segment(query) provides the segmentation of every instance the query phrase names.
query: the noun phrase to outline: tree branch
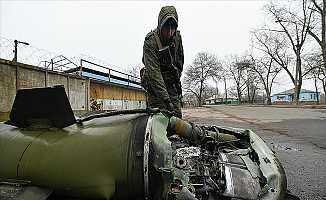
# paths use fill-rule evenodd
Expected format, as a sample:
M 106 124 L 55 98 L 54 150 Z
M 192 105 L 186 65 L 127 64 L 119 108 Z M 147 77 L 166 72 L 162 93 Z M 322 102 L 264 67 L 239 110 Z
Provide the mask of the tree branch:
M 316 0 L 311 0 L 316 8 L 317 8 L 320 13 L 324 10 L 317 4 Z

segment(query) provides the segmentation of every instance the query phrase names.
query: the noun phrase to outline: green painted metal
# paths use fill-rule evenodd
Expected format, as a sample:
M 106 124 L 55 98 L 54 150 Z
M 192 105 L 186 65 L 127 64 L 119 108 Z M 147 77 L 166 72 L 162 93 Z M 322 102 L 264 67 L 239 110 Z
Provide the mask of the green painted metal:
M 171 143 L 168 139 L 166 130 L 169 122 L 169 118 L 166 117 L 162 114 L 157 114 L 152 117 L 152 125 L 151 129 L 152 133 L 152 137 L 151 139 L 155 149 L 155 152 L 158 154 L 155 156 L 154 167 L 158 169 L 161 167 L 166 168 L 171 168 L 172 166 L 172 152 Z M 164 165 L 158 164 L 161 163 L 160 160 L 163 160 Z
M 0 176 L 8 178 L 28 180 L 34 185 L 45 187 L 50 187 L 60 192 L 74 196 L 97 198 L 111 198 L 115 191 L 117 182 L 127 182 L 128 170 L 128 158 L 130 138 L 134 121 L 140 114 L 133 115 L 129 115 L 100 118 L 84 122 L 82 125 L 74 125 L 61 129 L 32 130 L 24 129 L 19 129 L 9 125 L 1 124 L 0 135 Z
M 132 192 L 142 195 L 139 191 L 144 189 L 143 185 L 143 160 L 144 152 L 142 152 L 144 138 L 135 139 L 135 131 L 144 137 L 146 124 L 149 126 L 151 147 L 148 153 L 153 160 L 150 160 L 149 188 L 151 194 L 160 199 L 166 193 L 170 183 L 175 179 L 181 180 L 183 185 L 187 186 L 189 179 L 189 173 L 185 170 L 178 169 L 173 165 L 171 144 L 166 135 L 170 119 L 159 113 L 150 115 L 150 124 L 147 120 L 148 114 L 127 114 L 102 117 L 86 120 L 62 129 L 53 128 L 41 129 L 22 129 L 6 124 L 0 124 L 0 178 L 14 179 L 30 181 L 30 185 L 53 189 L 56 193 L 83 198 L 102 199 L 110 199 L 120 192 L 125 193 Z M 279 200 L 283 198 L 286 190 L 286 179 L 283 168 L 273 152 L 269 149 L 262 139 L 253 132 L 249 130 L 222 127 L 218 127 L 221 133 L 231 133 L 235 136 L 245 136 L 249 138 L 251 147 L 257 154 L 259 158 L 259 167 L 263 175 L 267 179 L 267 183 L 263 189 L 260 198 L 268 200 Z M 155 178 L 163 176 L 164 181 L 160 182 Z M 140 119 L 144 124 L 144 128 L 139 128 Z M 156 184 L 164 184 L 154 191 Z M 119 194 L 122 196 L 127 194 Z

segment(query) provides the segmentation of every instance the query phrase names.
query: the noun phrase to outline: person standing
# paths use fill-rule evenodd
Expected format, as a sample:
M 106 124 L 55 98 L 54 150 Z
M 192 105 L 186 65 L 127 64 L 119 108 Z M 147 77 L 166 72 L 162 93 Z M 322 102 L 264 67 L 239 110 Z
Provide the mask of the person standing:
M 158 108 L 170 111 L 175 116 L 182 118 L 181 108 L 182 106 L 182 91 L 180 78 L 182 73 L 184 61 L 184 57 L 181 34 L 179 30 L 177 30 L 178 24 L 178 15 L 174 6 L 166 6 L 161 8 L 158 18 L 158 24 L 157 28 L 146 35 L 143 48 L 143 56 L 142 60 L 145 67 L 141 71 L 141 79 L 142 85 L 147 92 L 148 98 L 148 105 L 152 108 Z

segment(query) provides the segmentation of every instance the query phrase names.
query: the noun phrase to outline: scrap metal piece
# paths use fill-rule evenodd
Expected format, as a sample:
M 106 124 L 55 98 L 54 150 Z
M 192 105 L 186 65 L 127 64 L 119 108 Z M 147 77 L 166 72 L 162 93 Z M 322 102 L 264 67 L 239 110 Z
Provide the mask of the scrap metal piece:
M 176 153 L 174 161 L 176 166 L 181 169 L 191 169 L 190 162 L 191 164 L 191 159 L 199 157 L 201 152 L 199 147 L 186 147 L 182 148 L 178 148 L 176 151 Z
M 25 182 L 17 180 L 9 180 L 4 181 L 0 181 L 0 200 L 45 200 L 50 196 L 53 191 L 52 189 L 38 187 L 36 186 L 30 186 L 28 182 Z
M 45 200 L 54 189 L 54 195 L 59 195 L 65 198 L 122 199 L 171 199 L 165 197 L 174 197 L 174 199 L 211 199 L 231 198 L 244 199 L 279 200 L 283 199 L 286 189 L 286 178 L 282 167 L 275 155 L 258 135 L 249 130 L 226 128 L 215 126 L 197 126 L 174 117 L 168 118 L 163 114 L 146 110 L 134 110 L 90 115 L 80 119 L 78 124 L 58 129 L 62 124 L 56 128 L 41 129 L 28 123 L 32 121 L 52 124 L 61 121 L 54 121 L 50 118 L 44 118 L 40 115 L 31 115 L 16 124 L 12 123 L 0 124 L 0 176 L 7 180 L 0 179 L 0 200 Z M 27 177 L 30 182 L 13 180 L 7 179 L 25 179 Z M 18 111 L 13 109 L 13 113 L 20 115 Z M 21 123 L 22 127 L 16 127 Z
M 148 161 L 149 157 L 149 147 L 151 140 L 151 132 L 152 120 L 151 116 L 148 120 L 148 122 L 146 128 L 144 140 L 144 148 L 143 155 L 144 153 L 143 159 L 143 163 L 144 181 L 144 191 L 145 199 L 148 199 L 149 197 L 149 165 Z
M 50 127 L 63 128 L 71 125 L 77 122 L 76 121 L 69 100 L 62 85 L 57 86 L 44 88 L 22 89 L 18 90 L 10 114 L 10 119 L 9 124 L 16 126 L 20 128 L 31 127 L 31 126 L 36 127 L 46 128 Z
M 246 167 L 246 164 L 242 161 L 244 163 L 238 163 L 239 162 L 238 157 L 234 157 L 234 156 L 222 153 L 220 153 L 221 157 L 221 160 L 226 163 L 224 167 L 225 168 L 226 190 L 224 191 L 224 195 L 229 197 L 236 198 L 241 198 L 251 200 L 257 200 L 261 190 L 259 183 L 259 180 L 252 176 L 250 172 Z M 236 165 L 228 165 L 228 163 L 236 163 L 238 164 Z M 243 185 L 247 185 L 244 188 Z

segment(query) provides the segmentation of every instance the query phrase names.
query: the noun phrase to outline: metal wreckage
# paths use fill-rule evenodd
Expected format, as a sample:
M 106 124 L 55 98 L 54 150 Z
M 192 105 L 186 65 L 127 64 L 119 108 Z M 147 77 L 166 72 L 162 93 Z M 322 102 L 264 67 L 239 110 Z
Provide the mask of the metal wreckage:
M 198 126 L 160 112 L 154 109 L 118 111 L 90 114 L 76 119 L 73 113 L 63 87 L 24 89 L 18 91 L 10 115 L 10 120 L 0 124 L 0 199 L 18 200 L 95 199 L 162 199 L 193 200 L 200 199 L 215 200 L 219 199 L 274 200 L 284 199 L 286 191 L 286 179 L 283 168 L 273 152 L 267 146 L 262 139 L 252 131 L 218 126 Z

